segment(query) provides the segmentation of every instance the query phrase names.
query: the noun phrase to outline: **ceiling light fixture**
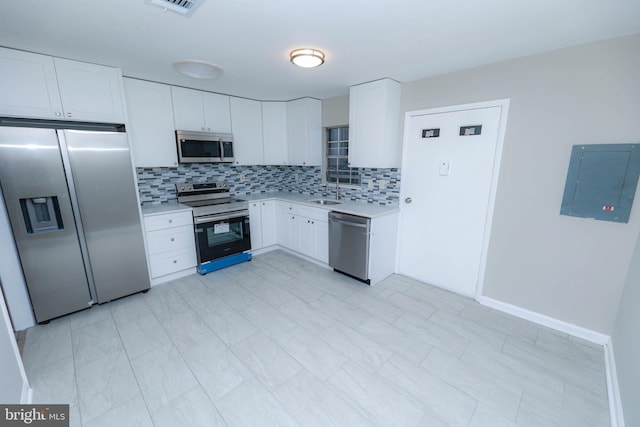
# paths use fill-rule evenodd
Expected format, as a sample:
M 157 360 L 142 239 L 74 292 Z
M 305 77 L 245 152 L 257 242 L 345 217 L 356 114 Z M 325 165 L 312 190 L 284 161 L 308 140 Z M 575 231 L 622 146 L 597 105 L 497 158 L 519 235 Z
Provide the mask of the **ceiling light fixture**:
M 223 68 L 215 64 L 197 60 L 182 60 L 174 63 L 173 68 L 180 73 L 189 77 L 200 79 L 215 79 L 221 77 L 224 72 Z
M 297 49 L 290 52 L 290 59 L 291 63 L 304 68 L 311 68 L 319 66 L 323 64 L 325 59 L 325 53 L 317 49 L 305 48 Z

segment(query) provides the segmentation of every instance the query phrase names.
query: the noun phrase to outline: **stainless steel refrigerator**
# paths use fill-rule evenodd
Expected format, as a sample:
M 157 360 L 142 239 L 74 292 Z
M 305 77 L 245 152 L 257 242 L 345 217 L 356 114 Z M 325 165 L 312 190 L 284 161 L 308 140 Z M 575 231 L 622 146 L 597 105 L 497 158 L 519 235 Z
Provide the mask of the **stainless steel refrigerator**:
M 10 121 L 10 126 L 0 120 L 0 183 L 35 316 L 38 323 L 149 288 L 149 281 L 133 171 L 126 133 L 119 128 L 99 125 L 76 125 L 62 129 L 57 122 Z

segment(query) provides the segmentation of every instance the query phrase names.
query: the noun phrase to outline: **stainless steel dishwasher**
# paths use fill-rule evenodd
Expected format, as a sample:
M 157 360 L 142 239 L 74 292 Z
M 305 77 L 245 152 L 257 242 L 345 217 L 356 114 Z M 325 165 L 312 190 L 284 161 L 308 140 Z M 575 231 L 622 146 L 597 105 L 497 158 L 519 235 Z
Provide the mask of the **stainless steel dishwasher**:
M 371 220 L 368 218 L 331 211 L 329 214 L 329 265 L 336 271 L 350 276 L 369 284 L 371 283 L 368 276 L 369 264 L 369 249 Z

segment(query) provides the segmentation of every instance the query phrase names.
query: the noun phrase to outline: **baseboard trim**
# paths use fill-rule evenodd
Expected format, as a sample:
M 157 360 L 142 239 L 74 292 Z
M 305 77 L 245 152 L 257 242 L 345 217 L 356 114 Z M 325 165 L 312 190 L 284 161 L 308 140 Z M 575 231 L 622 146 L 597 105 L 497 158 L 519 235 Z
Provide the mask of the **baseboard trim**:
M 605 365 L 610 414 L 611 424 L 612 427 L 625 427 L 622 403 L 620 395 L 619 385 L 617 375 L 616 365 L 613 346 L 613 342 L 609 340 L 604 347 Z
M 613 346 L 610 336 L 584 328 L 541 314 L 519 307 L 484 296 L 480 296 L 476 300 L 483 305 L 515 316 L 571 335 L 604 346 L 604 351 L 606 378 L 610 417 L 612 427 L 625 427 L 622 403 L 620 397 L 619 386 L 617 376 Z
M 506 303 L 484 296 L 481 296 L 476 299 L 481 304 L 489 307 L 515 316 L 568 334 L 603 346 L 609 342 L 610 336 L 603 334 L 565 322 L 548 316 L 525 309 L 511 304 Z

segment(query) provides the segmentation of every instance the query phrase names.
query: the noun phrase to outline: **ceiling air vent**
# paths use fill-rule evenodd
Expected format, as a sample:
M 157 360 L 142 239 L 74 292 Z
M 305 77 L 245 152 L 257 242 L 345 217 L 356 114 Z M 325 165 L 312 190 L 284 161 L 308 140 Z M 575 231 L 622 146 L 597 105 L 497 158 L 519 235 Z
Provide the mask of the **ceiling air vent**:
M 204 0 L 146 0 L 147 3 L 155 5 L 160 7 L 166 10 L 170 10 L 185 16 L 191 15 L 195 10 Z

